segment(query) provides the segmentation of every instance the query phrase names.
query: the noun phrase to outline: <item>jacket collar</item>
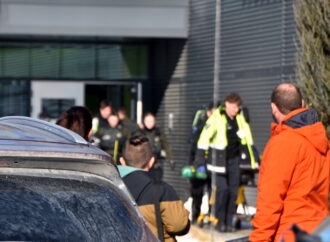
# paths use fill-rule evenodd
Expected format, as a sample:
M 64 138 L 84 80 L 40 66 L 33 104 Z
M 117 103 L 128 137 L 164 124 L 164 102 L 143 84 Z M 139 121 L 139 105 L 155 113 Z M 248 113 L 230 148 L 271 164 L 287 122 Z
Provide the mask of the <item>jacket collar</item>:
M 282 130 L 291 129 L 293 128 L 285 124 L 286 120 L 287 121 L 296 115 L 303 112 L 308 110 L 308 108 L 301 108 L 293 111 L 286 115 L 284 119 L 279 123 L 276 123 L 272 122 L 271 125 L 271 134 L 272 136 L 277 134 L 281 132 Z

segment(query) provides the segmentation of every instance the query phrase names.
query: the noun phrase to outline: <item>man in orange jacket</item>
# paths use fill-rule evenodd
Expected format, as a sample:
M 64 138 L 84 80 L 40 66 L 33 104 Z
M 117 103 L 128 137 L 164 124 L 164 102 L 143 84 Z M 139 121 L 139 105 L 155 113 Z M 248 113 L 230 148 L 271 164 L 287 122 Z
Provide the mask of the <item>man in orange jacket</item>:
M 312 109 L 303 108 L 304 105 L 301 94 L 298 88 L 292 84 L 286 83 L 282 83 L 277 86 L 272 93 L 271 102 L 272 114 L 277 123 L 272 124 L 271 137 L 266 147 L 264 152 L 259 174 L 257 206 L 257 212 L 253 222 L 254 230 L 248 239 L 251 241 L 280 241 L 283 237 L 285 242 L 294 240 L 294 236 L 290 229 L 293 223 L 297 224 L 301 229 L 310 232 L 328 215 L 328 202 L 330 163 L 329 141 L 324 127 L 318 119 L 316 111 Z

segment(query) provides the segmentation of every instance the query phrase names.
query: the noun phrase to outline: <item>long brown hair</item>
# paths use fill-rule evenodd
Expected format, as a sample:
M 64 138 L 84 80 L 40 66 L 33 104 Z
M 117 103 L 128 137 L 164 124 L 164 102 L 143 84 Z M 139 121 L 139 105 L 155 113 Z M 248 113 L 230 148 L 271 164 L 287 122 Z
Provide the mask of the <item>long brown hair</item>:
M 61 118 L 55 123 L 70 130 L 71 130 L 78 134 L 87 140 L 88 140 L 88 136 L 90 131 L 92 127 L 92 117 L 91 113 L 88 108 L 81 106 L 73 106 L 62 114 Z

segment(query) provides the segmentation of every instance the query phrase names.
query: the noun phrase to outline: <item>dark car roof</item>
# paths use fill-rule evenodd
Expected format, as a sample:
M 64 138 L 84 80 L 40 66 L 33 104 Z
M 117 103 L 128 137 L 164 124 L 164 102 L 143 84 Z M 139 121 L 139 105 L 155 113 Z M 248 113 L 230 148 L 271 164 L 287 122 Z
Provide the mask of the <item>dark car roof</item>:
M 76 133 L 57 125 L 44 121 L 27 117 L 14 116 L 0 118 L 0 167 L 22 168 L 67 170 L 74 171 L 91 173 L 113 181 L 116 183 L 121 182 L 116 167 L 113 162 L 112 157 L 103 151 L 89 143 Z
M 14 116 L 8 117 L 0 118 L 0 152 L 5 150 L 8 155 L 12 151 L 19 151 L 14 155 L 25 156 L 25 155 L 32 156 L 34 152 L 36 156 L 42 156 L 44 153 L 47 157 L 51 156 L 66 157 L 70 158 L 75 155 L 77 158 L 88 159 L 96 159 L 112 162 L 112 158 L 106 153 L 90 144 L 80 136 L 72 131 L 51 123 L 27 117 Z

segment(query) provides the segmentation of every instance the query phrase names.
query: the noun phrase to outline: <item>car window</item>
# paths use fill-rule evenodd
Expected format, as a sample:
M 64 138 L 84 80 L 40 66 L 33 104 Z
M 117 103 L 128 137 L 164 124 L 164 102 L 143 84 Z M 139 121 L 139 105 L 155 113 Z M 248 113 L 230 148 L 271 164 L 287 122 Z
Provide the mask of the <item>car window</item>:
M 18 176 L 0 176 L 0 206 L 1 210 L 0 223 L 0 240 L 67 241 L 139 241 L 141 237 L 142 231 L 140 221 L 134 208 L 131 204 L 127 204 L 126 200 L 120 195 L 120 191 L 115 188 L 99 186 L 99 185 L 83 181 L 61 179 L 28 177 Z

